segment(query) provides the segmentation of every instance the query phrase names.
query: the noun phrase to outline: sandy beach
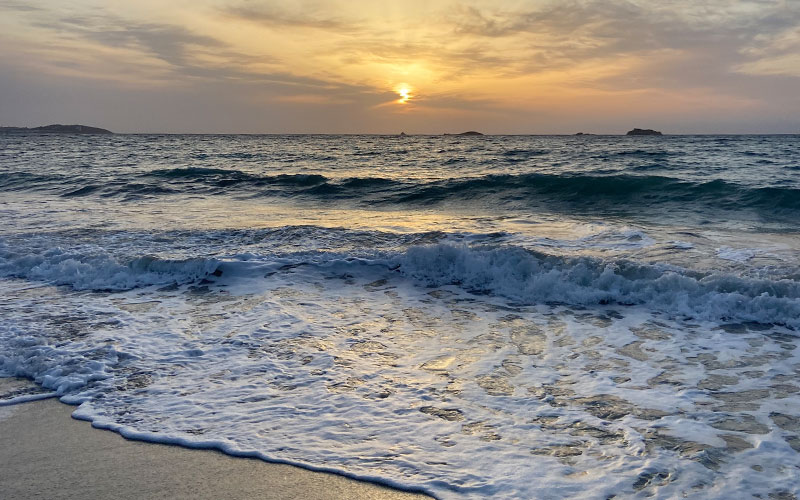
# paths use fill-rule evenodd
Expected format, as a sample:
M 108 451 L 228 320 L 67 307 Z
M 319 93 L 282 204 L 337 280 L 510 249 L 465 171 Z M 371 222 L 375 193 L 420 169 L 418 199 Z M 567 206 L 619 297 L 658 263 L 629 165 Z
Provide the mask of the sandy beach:
M 234 458 L 217 451 L 184 449 L 180 447 L 127 440 L 115 433 L 92 428 L 89 423 L 69 417 L 74 408 L 51 399 L 0 407 L 0 497 L 10 499 L 44 498 L 49 499 L 148 499 L 152 498 L 233 499 L 343 499 L 384 500 L 421 499 L 430 497 L 395 490 L 371 483 L 353 480 L 333 474 L 314 472 L 288 465 L 267 463 L 256 459 Z

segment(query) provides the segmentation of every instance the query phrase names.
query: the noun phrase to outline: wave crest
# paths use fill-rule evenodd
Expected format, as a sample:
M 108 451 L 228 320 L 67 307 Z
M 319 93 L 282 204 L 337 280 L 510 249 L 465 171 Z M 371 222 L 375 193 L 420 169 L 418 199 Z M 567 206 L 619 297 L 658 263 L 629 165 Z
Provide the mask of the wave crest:
M 161 259 L 151 256 L 138 257 L 125 264 L 120 263 L 113 257 L 105 253 L 86 254 L 75 251 L 69 251 L 56 247 L 40 253 L 30 253 L 16 254 L 0 244 L 0 276 L 20 278 L 51 283 L 57 285 L 67 285 L 77 290 L 121 291 L 145 286 L 192 282 L 213 274 L 222 265 L 218 259 L 196 258 L 181 260 Z
M 727 274 L 705 274 L 672 267 L 637 263 L 623 260 L 610 262 L 588 257 L 565 258 L 538 253 L 516 247 L 494 248 L 475 248 L 440 244 L 413 248 L 401 257 L 401 269 L 404 274 L 430 286 L 457 285 L 473 292 L 496 294 L 524 304 L 557 303 L 572 305 L 599 305 L 606 304 L 639 305 L 670 314 L 705 320 L 742 321 L 782 324 L 795 328 L 800 327 L 800 283 L 790 280 L 755 280 Z
M 0 277 L 12 277 L 69 286 L 78 290 L 120 291 L 153 285 L 186 284 L 220 276 L 229 284 L 242 279 L 280 279 L 281 269 L 290 269 L 299 264 L 324 271 L 334 265 L 342 274 L 368 272 L 367 279 L 378 280 L 388 272 L 396 272 L 424 286 L 458 286 L 472 293 L 500 296 L 517 303 L 528 305 L 557 303 L 578 306 L 615 304 L 644 307 L 671 315 L 710 321 L 754 322 L 800 328 L 800 282 L 792 279 L 755 279 L 726 273 L 697 271 L 661 264 L 642 263 L 624 259 L 606 260 L 594 257 L 554 255 L 513 246 L 437 242 L 419 245 L 427 238 L 419 237 L 397 244 L 406 250 L 377 250 L 366 255 L 356 251 L 279 253 L 268 256 L 246 254 L 238 257 L 214 258 L 165 259 L 152 256 L 140 256 L 123 263 L 103 251 L 67 250 L 57 247 L 46 250 L 12 250 L 0 241 Z

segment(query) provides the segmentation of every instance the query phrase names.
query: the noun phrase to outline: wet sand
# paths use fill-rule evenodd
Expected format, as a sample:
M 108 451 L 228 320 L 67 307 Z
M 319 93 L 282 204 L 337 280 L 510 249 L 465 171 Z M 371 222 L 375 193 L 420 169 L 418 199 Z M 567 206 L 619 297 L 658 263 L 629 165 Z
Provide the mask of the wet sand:
M 128 440 L 113 432 L 92 428 L 90 423 L 73 419 L 69 416 L 75 408 L 51 399 L 0 407 L 0 497 L 11 499 L 150 499 L 154 498 L 187 499 L 328 499 L 405 500 L 430 498 L 332 474 L 312 471 L 288 465 L 268 463 L 257 459 L 235 458 L 214 450 L 200 450 Z

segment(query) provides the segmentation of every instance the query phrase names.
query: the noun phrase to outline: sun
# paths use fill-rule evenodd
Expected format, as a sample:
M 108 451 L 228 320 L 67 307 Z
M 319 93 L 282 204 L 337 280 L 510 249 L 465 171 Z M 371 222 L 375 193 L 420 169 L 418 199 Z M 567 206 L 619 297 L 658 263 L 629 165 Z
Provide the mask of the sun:
M 409 100 L 413 98 L 412 91 L 411 87 L 406 84 L 400 84 L 395 88 L 395 92 L 401 97 L 396 101 L 401 104 L 406 104 Z

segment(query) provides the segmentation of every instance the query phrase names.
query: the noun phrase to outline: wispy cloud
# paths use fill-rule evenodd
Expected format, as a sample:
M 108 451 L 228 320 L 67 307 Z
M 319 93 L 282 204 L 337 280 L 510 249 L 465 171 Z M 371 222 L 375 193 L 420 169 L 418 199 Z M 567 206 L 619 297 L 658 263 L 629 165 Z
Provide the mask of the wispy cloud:
M 33 23 L 33 26 L 71 37 L 93 42 L 102 46 L 138 50 L 145 52 L 175 67 L 191 67 L 191 51 L 196 48 L 208 48 L 219 49 L 225 47 L 224 43 L 210 36 L 197 34 L 181 26 L 157 23 L 142 23 L 129 21 L 113 15 L 104 14 L 100 15 L 78 15 Z
M 335 17 L 324 17 L 319 15 L 315 9 L 297 9 L 293 11 L 275 4 L 268 4 L 249 2 L 229 5 L 220 8 L 220 12 L 227 16 L 239 20 L 249 22 L 276 29 L 290 29 L 303 28 L 324 30 L 348 33 L 353 33 L 359 31 L 359 23 Z
M 12 0 L 2 0 L 0 3 L 0 10 L 10 11 L 25 12 L 34 12 L 43 10 L 40 7 L 26 3 L 16 1 Z

